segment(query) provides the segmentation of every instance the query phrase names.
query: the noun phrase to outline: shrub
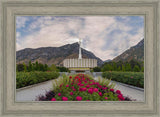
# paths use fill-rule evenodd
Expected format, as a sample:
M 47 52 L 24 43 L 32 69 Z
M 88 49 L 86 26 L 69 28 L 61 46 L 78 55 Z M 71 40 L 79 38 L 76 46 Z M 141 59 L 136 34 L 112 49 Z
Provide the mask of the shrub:
M 103 72 L 102 75 L 103 78 L 111 79 L 111 80 L 120 82 L 131 85 L 143 88 L 144 86 L 144 73 L 142 72 Z
M 53 79 L 58 78 L 59 74 L 58 72 L 17 72 L 16 75 L 16 88 L 19 88 L 31 85 L 42 82 Z

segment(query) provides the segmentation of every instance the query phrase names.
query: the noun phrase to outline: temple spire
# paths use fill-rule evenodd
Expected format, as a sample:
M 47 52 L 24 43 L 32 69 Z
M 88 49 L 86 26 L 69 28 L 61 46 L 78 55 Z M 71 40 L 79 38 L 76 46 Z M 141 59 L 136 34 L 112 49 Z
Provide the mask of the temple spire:
M 79 59 L 82 59 L 81 48 L 81 39 L 79 39 Z

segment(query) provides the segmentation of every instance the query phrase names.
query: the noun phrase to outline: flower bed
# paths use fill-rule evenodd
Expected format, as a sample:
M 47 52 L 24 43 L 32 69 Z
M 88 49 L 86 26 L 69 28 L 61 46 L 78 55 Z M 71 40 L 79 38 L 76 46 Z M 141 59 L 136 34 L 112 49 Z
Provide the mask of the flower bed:
M 54 91 L 52 91 L 48 92 L 45 96 L 39 96 L 38 100 L 41 101 L 131 101 L 128 97 L 124 97 L 120 90 L 115 90 L 111 88 L 110 87 L 112 86 L 107 86 L 102 83 L 97 82 L 95 81 L 90 77 L 86 75 L 82 74 L 79 74 L 75 76 L 72 76 L 64 78 L 58 82 L 58 80 L 54 86 Z
M 19 88 L 35 84 L 46 81 L 53 79 L 58 78 L 59 74 L 58 72 L 17 72 L 16 75 L 16 88 Z

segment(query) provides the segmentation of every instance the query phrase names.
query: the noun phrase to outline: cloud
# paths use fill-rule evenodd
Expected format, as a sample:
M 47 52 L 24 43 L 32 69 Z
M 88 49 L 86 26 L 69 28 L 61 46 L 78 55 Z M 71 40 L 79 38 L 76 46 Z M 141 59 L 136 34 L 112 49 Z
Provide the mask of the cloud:
M 19 28 L 25 27 L 27 21 L 29 20 L 28 17 L 22 16 L 17 16 L 16 19 L 16 27 Z
M 54 17 L 35 17 L 31 16 L 33 17 L 21 17 L 17 19 L 16 18 L 17 23 L 16 27 L 18 31 L 17 32 L 17 50 L 19 50 L 25 48 L 34 48 L 51 46 L 54 47 L 58 47 L 69 43 L 73 43 L 78 41 L 77 37 L 78 38 L 83 38 L 82 47 L 94 53 L 95 55 L 103 60 L 112 59 L 123 52 L 127 49 L 136 44 L 141 40 L 144 34 L 143 17 L 140 17 L 143 19 L 139 19 L 139 17 L 133 17 L 136 19 L 134 19 L 137 23 L 142 22 L 142 25 L 138 24 L 139 25 L 131 25 L 130 22 L 133 22 L 132 17 L 126 16 L 117 17 L 115 16 L 96 16 L 78 17 L 74 16 L 68 17 L 64 16 Z M 21 31 L 20 32 L 21 28 L 25 28 L 25 32 Z M 31 22 L 26 25 L 26 21 Z

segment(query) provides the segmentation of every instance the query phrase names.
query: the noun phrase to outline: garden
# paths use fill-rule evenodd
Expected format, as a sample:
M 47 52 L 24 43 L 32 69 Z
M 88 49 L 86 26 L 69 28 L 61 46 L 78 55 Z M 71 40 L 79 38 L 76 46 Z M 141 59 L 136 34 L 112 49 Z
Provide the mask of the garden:
M 110 80 L 100 79 L 97 81 L 93 80 L 93 79 L 91 76 L 83 74 L 79 74 L 75 75 L 69 76 L 64 75 L 60 78 L 55 80 L 55 83 L 53 83 L 53 88 L 54 90 L 47 92 L 46 95 L 41 95 L 35 100 L 42 101 L 131 101 L 131 99 L 127 97 L 123 96 L 123 95 L 120 90 L 115 90 L 114 88 L 115 84 L 111 83 L 110 84 Z

